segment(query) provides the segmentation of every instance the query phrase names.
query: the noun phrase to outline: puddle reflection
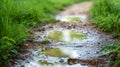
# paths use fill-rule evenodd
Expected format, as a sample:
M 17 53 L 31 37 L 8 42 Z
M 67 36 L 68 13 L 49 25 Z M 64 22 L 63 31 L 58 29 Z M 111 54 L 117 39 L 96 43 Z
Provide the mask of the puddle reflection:
M 49 32 L 49 33 L 46 37 L 46 38 L 57 41 L 69 43 L 73 41 L 77 41 L 87 39 L 87 35 L 84 33 L 77 32 L 75 31 L 66 30 L 64 31 L 55 31 Z
M 39 55 L 43 54 L 47 56 L 57 57 L 61 58 L 62 57 L 66 58 L 70 57 L 71 58 L 75 58 L 79 57 L 79 56 L 76 51 L 71 48 L 65 48 L 61 47 L 63 48 L 55 48 L 47 49 L 43 51 L 41 50 L 36 53 Z
M 56 20 L 58 20 L 62 22 L 83 22 L 87 21 L 87 16 L 83 14 L 84 15 L 70 15 L 62 16 L 58 16 L 57 15 Z

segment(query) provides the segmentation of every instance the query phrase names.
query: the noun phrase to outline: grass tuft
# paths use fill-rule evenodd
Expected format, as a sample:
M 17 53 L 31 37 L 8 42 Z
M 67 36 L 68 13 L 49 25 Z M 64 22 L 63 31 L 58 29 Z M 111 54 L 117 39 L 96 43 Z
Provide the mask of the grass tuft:
M 110 0 L 112 1 L 106 0 L 97 0 L 95 1 L 90 13 L 90 18 L 94 24 L 98 26 L 102 31 L 115 32 L 120 32 L 120 27 L 119 29 L 120 25 L 120 7 L 119 9 L 120 5 L 119 2 L 120 4 L 120 0 Z

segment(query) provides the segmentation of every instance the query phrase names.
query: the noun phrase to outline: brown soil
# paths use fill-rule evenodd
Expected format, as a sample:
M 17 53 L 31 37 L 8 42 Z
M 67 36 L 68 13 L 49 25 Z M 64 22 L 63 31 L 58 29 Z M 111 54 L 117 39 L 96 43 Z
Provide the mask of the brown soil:
M 58 15 L 61 15 L 59 16 L 64 15 L 62 16 L 67 15 L 75 15 L 84 14 L 88 14 L 91 7 L 93 3 L 91 2 L 82 2 L 84 3 L 79 3 L 68 7 L 66 8 L 65 9 L 65 10 L 60 12 Z

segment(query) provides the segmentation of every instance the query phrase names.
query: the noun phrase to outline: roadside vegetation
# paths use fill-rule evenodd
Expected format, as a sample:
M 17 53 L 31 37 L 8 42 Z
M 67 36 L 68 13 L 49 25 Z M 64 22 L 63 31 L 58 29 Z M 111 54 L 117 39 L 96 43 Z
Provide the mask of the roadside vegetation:
M 100 30 L 108 32 L 113 34 L 113 38 L 118 38 L 118 40 L 111 46 L 104 47 L 106 48 L 104 49 L 109 51 L 108 57 L 109 55 L 110 59 L 110 66 L 115 67 L 119 67 L 120 65 L 120 0 L 95 0 L 94 3 L 94 4 L 91 10 L 90 14 L 90 18 L 93 23 L 94 24 L 100 28 Z
M 28 32 L 30 28 L 31 28 L 37 25 L 38 24 L 48 22 L 55 22 L 54 16 L 53 16 L 58 10 L 62 10 L 64 7 L 65 6 L 82 1 L 86 1 L 84 0 L 0 0 L 0 65 L 2 64 L 7 65 L 9 64 L 9 60 L 8 60 L 11 53 L 14 54 L 18 53 L 17 52 L 16 48 L 17 50 L 29 37 L 30 36 Z

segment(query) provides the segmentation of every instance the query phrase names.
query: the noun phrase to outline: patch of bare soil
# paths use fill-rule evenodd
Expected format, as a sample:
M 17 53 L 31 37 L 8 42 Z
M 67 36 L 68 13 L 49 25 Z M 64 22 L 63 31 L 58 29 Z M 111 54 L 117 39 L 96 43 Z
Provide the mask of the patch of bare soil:
M 100 58 L 88 59 L 79 59 L 69 58 L 67 62 L 69 62 L 67 63 L 71 65 L 75 64 L 79 64 L 79 63 L 83 65 L 89 65 L 96 66 L 96 67 L 101 64 L 103 64 L 100 66 L 105 66 L 103 65 L 107 63 L 107 62 L 105 58 Z
M 91 2 L 82 2 L 84 3 L 79 3 L 68 7 L 64 9 L 66 10 L 62 11 L 58 14 L 59 16 L 64 15 L 62 16 L 67 15 L 75 15 L 84 14 L 88 14 L 91 7 L 93 3 Z

